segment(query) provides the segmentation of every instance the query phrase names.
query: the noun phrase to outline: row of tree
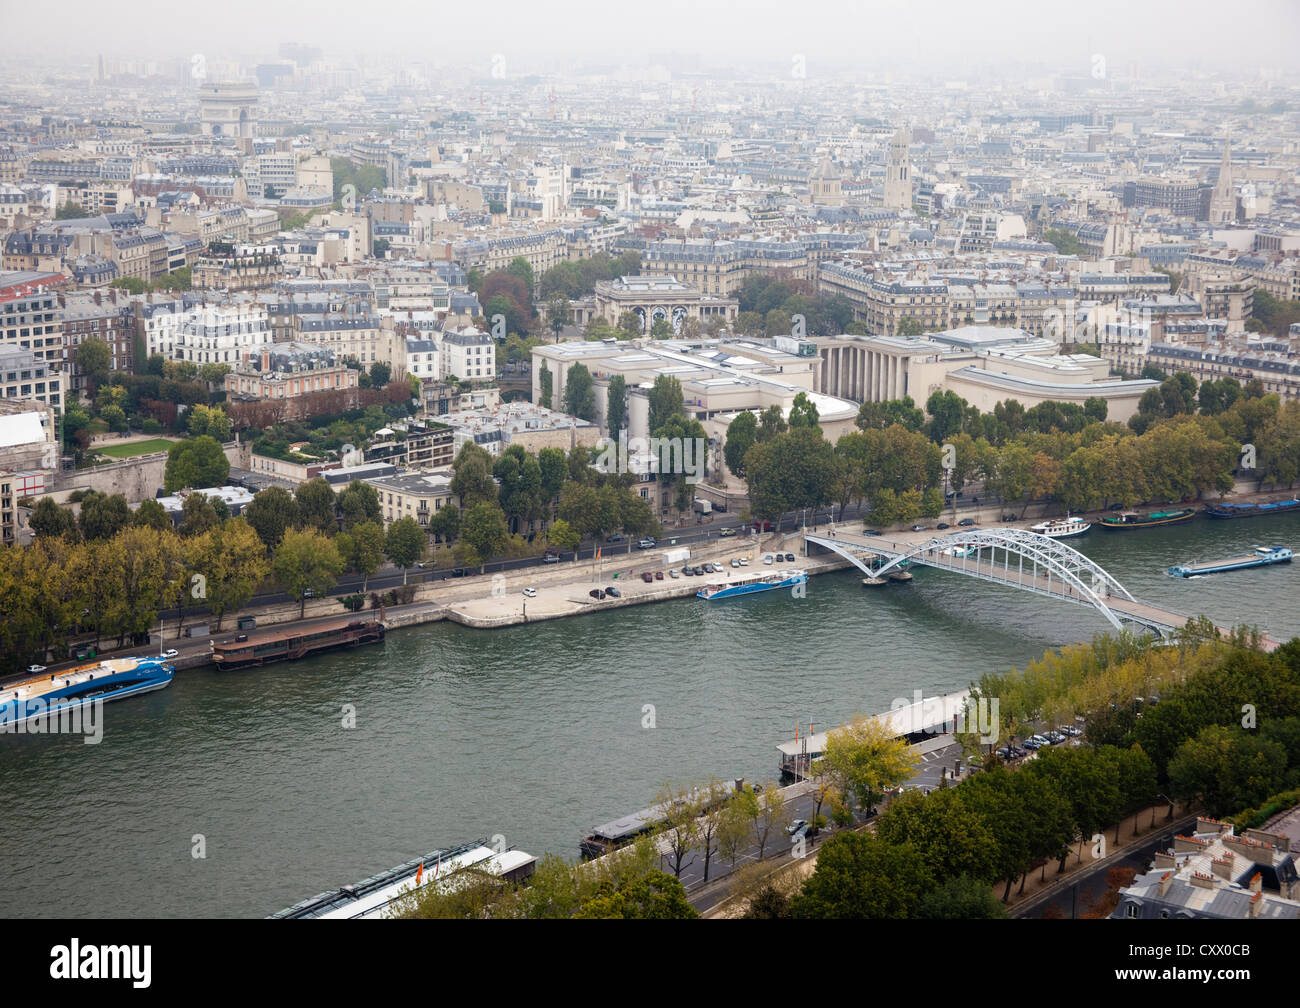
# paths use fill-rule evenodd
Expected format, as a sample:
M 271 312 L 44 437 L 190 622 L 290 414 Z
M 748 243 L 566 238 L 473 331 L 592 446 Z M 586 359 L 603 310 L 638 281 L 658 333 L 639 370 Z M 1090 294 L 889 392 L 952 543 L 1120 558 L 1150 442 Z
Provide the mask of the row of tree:
M 1237 472 L 1250 471 L 1264 484 L 1291 487 L 1300 476 L 1300 403 L 1280 404 L 1276 396 L 1237 398 L 1218 415 L 1176 413 L 1143 426 L 1142 433 L 1093 418 L 1077 430 L 1064 429 L 1011 401 L 980 417 L 1013 432 L 997 441 L 970 434 L 972 409 L 951 393 L 935 394 L 928 405 L 932 416 L 927 424 L 911 400 L 863 404 L 856 424 L 861 430 L 843 435 L 833 446 L 822 440 L 819 427 L 805 427 L 806 412 L 792 409 L 788 429 L 778 414 L 740 414 L 729 427 L 723 453 L 731 470 L 748 481 L 754 514 L 768 519 L 798 508 L 865 500 L 872 508 L 872 520 L 883 524 L 939 515 L 943 505 L 942 488 L 955 493 L 971 483 L 982 483 L 989 496 L 1023 509 L 1036 500 L 1050 499 L 1071 510 L 1132 506 L 1149 501 L 1176 501 L 1231 489 Z

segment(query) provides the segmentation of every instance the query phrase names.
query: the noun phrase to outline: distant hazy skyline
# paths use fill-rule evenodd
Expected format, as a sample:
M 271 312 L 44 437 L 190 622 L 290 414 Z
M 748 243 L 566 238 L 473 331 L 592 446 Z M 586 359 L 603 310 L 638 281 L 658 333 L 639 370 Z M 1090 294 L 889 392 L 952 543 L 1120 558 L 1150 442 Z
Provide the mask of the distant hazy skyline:
M 201 51 L 210 58 L 251 59 L 273 56 L 281 42 L 302 42 L 341 58 L 397 57 L 441 64 L 487 62 L 497 53 L 519 74 L 595 65 L 643 66 L 663 57 L 692 58 L 702 67 L 771 65 L 777 74 L 802 55 L 810 78 L 822 71 L 921 71 L 952 75 L 1035 64 L 1055 72 L 1087 73 L 1096 54 L 1121 73 L 1133 65 L 1151 70 L 1192 66 L 1250 76 L 1262 69 L 1300 73 L 1300 3 L 1295 0 L 1188 0 L 1154 3 L 1149 0 L 1074 0 L 1062 5 L 1033 0 L 932 0 L 926 3 L 831 0 L 654 0 L 641 9 L 613 0 L 493 0 L 455 4 L 401 0 L 371 5 L 333 0 L 302 6 L 265 0 L 233 0 L 197 6 L 145 0 L 118 5 L 95 0 L 68 0 L 56 10 L 4 0 L 7 39 L 59 47 L 76 58 L 173 59 Z M 49 62 L 64 62 L 55 49 Z

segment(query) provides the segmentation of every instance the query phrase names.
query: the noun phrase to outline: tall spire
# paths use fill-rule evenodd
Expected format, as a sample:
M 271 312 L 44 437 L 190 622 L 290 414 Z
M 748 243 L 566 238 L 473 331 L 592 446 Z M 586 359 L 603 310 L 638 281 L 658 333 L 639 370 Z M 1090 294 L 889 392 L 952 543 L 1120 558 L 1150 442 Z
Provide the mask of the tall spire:
M 1236 219 L 1236 198 L 1231 176 L 1230 130 L 1225 135 L 1224 151 L 1218 179 L 1211 197 L 1209 218 L 1211 225 L 1222 225 L 1234 223 Z

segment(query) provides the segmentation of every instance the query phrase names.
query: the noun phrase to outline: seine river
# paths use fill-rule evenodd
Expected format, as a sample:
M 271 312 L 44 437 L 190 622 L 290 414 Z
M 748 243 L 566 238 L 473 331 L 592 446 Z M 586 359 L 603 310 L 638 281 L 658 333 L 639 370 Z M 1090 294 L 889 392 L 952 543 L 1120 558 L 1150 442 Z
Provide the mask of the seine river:
M 815 577 L 802 600 L 781 593 L 709 604 L 692 598 L 487 633 L 443 623 L 393 632 L 380 647 L 246 672 L 182 671 L 169 689 L 106 707 L 103 742 L 92 746 L 73 736 L 0 736 L 0 854 L 5 866 L 0 913 L 6 916 L 265 916 L 323 890 L 345 885 L 441 846 L 498 834 L 526 851 L 574 856 L 588 828 L 650 804 L 660 785 L 717 776 L 767 780 L 777 771 L 777 744 L 793 736 L 796 724 L 832 727 L 854 714 L 887 710 L 894 698 L 959 690 L 986 671 L 1022 665 L 1050 647 L 1086 640 L 1110 627 L 1098 613 L 950 574 L 919 569 L 913 584 L 866 591 L 853 571 Z M 1299 564 L 1182 581 L 1164 574 L 1172 563 L 1224 557 L 1257 543 L 1300 547 L 1300 517 L 1293 515 L 1114 533 L 1097 530 L 1071 542 L 1112 572 L 1136 597 L 1224 623 L 1253 622 L 1282 640 L 1300 634 Z M 344 728 L 345 705 L 355 708 L 355 728 Z

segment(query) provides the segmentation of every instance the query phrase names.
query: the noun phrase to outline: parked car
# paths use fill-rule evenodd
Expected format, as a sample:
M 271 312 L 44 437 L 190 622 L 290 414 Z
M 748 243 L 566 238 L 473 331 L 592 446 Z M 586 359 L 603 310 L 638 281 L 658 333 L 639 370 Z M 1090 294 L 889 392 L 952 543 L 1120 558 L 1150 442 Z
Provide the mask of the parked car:
M 1074 726 L 1063 726 L 1057 730 L 1071 737 L 1080 737 L 1084 734 L 1082 730 Z
M 1038 742 L 1036 737 L 1031 737 L 1023 740 L 1023 747 L 1031 751 L 1035 751 L 1043 747 L 1043 743 Z
M 1002 515 L 1001 521 L 1005 523 L 1013 522 L 1017 520 L 1017 516 L 1013 513 L 1007 513 Z
M 601 600 L 605 599 L 605 593 L 599 589 L 593 589 L 589 591 L 589 596 L 594 599 Z
M 167 660 L 175 659 L 178 655 L 178 651 L 175 649 L 167 649 L 161 653 L 160 658 Z
M 303 593 L 303 598 L 309 599 L 314 598 L 316 593 L 312 589 L 308 588 Z
M 523 596 L 529 598 L 534 598 L 538 595 L 536 589 L 531 587 L 525 587 L 522 592 Z
M 785 562 L 789 562 L 792 563 L 796 561 L 796 556 L 792 553 L 785 553 Z
M 660 571 L 654 571 L 654 580 L 660 581 L 664 580 L 664 573 L 661 569 Z
M 871 528 L 864 528 L 863 534 L 869 536 L 878 536 L 882 534 L 879 530 Z
M 745 557 L 741 557 L 739 560 L 739 565 L 742 567 L 749 565 L 749 560 Z
M 1054 745 L 1062 743 L 1066 740 L 1067 736 L 1057 731 L 1053 730 L 1046 733 L 1045 736 L 1049 742 Z
M 941 530 L 948 530 L 951 526 L 947 523 L 941 522 L 936 525 L 936 529 Z
M 735 558 L 733 557 L 730 562 L 730 566 L 735 569 L 737 569 L 740 567 L 739 558 Z
M 680 576 L 692 576 L 694 570 L 689 566 L 685 566 L 680 569 Z
M 727 527 L 720 530 L 719 535 L 721 537 L 731 537 L 736 535 L 736 529 L 732 527 Z
M 612 585 L 605 590 L 605 594 L 609 597 L 617 598 L 621 597 L 621 591 Z
M 651 572 L 642 572 L 641 578 L 644 582 L 649 583 L 653 583 L 654 577 Z
M 458 578 L 466 576 L 466 570 L 461 567 L 451 569 L 450 576 L 454 578 Z
M 766 565 L 770 565 L 774 563 L 774 557 L 770 554 L 764 555 L 763 562 Z
M 704 568 L 700 566 L 695 566 L 692 570 L 693 576 L 703 576 L 705 572 Z
M 920 524 L 915 524 L 911 527 L 911 531 L 916 532 L 922 531 L 926 530 L 926 527 Z
M 676 569 L 671 569 L 669 572 L 669 576 L 674 579 L 678 579 L 682 576 L 681 572 Z
M 976 523 L 974 519 L 968 517 L 962 519 L 957 523 L 961 527 L 973 527 Z

